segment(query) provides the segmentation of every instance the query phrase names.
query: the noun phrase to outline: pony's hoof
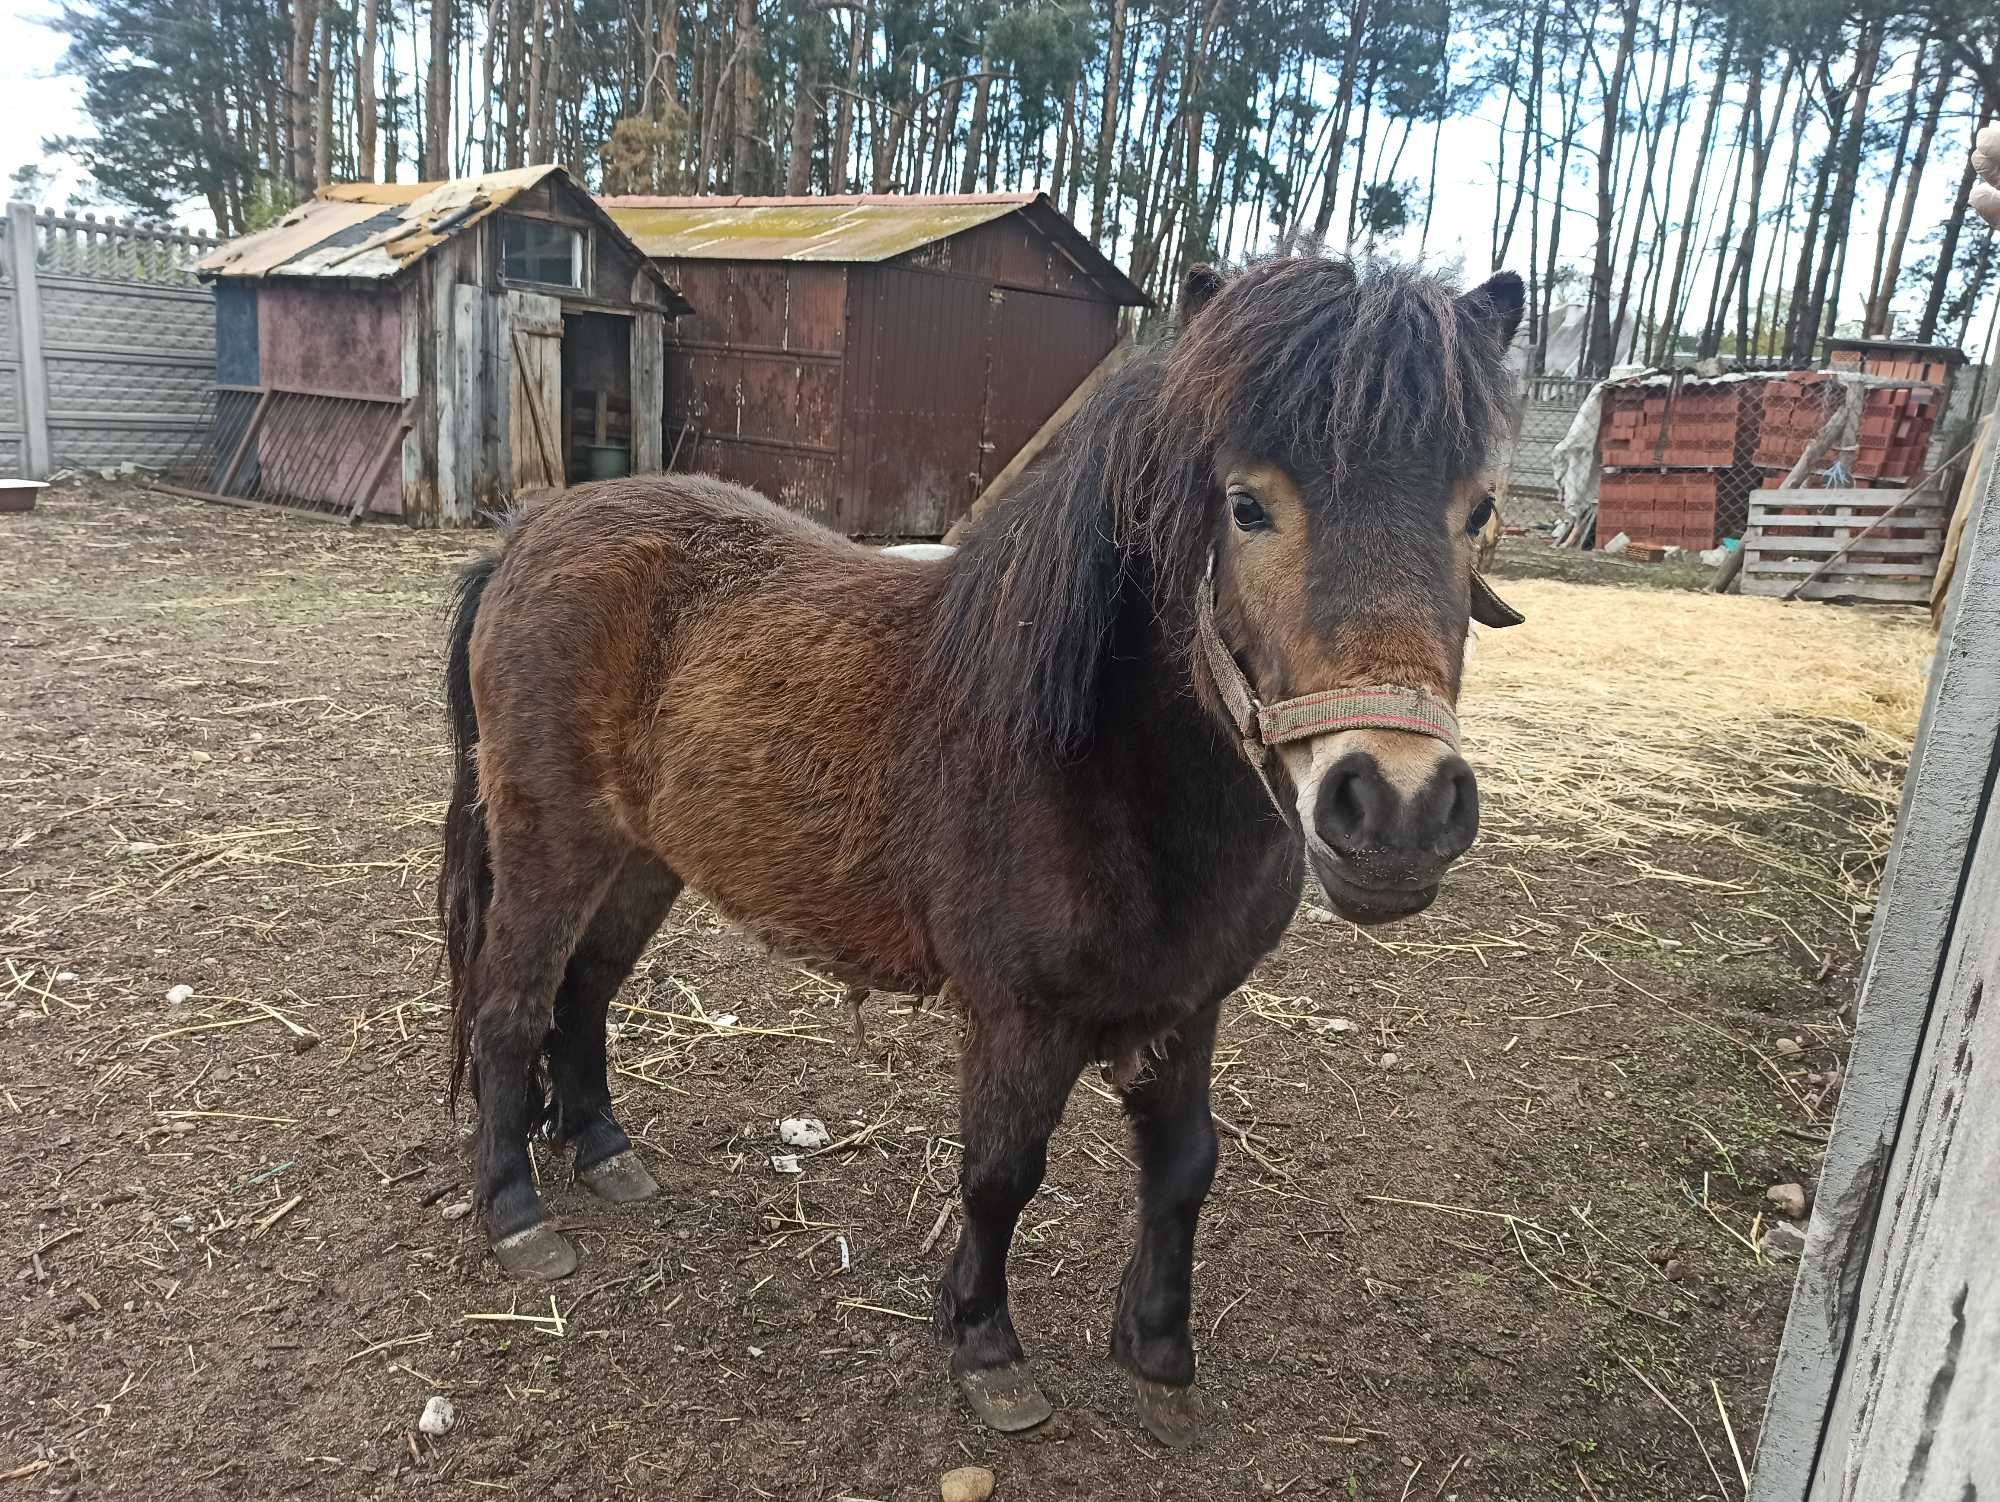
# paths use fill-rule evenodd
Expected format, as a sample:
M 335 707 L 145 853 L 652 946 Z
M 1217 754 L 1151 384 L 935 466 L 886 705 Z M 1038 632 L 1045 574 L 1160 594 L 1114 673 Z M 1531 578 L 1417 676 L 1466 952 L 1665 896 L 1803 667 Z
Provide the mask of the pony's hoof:
M 599 1199 L 614 1204 L 625 1204 L 645 1200 L 659 1193 L 660 1186 L 634 1151 L 628 1149 L 617 1153 L 577 1175 L 580 1182 Z
M 492 1243 L 492 1251 L 503 1269 L 513 1277 L 552 1281 L 568 1277 L 578 1266 L 577 1253 L 569 1240 L 545 1220 Z
M 1192 1386 L 1171 1386 L 1135 1376 L 1133 1380 L 1141 1424 L 1152 1437 L 1170 1449 L 1183 1450 L 1194 1444 L 1200 1433 L 1200 1416 Z
M 1024 1361 L 1002 1366 L 958 1374 L 958 1382 L 975 1414 L 992 1429 L 1004 1433 L 1014 1433 L 1032 1429 L 1048 1420 L 1054 1411 Z

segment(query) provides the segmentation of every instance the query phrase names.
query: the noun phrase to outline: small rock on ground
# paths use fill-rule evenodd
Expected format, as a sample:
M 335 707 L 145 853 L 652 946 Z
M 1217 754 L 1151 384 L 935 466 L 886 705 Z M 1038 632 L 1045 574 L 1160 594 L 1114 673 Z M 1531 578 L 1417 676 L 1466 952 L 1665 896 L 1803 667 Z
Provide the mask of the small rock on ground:
M 1801 1256 L 1806 1244 L 1807 1234 L 1804 1228 L 1788 1222 L 1776 1222 L 1765 1229 L 1760 1244 L 1764 1254 L 1776 1260 L 1796 1260 Z
M 469 1200 L 450 1202 L 445 1204 L 442 1209 L 442 1216 L 447 1221 L 456 1221 L 462 1219 L 471 1214 L 473 1207 Z
M 1794 1219 L 1803 1218 L 1807 1209 L 1807 1198 L 1801 1185 L 1794 1183 L 1785 1183 L 1771 1186 L 1764 1197 L 1785 1214 Z
M 450 1400 L 441 1395 L 434 1395 L 428 1399 L 417 1424 L 418 1430 L 427 1435 L 442 1437 L 454 1427 L 456 1420 L 455 1409 Z
M 995 1474 L 984 1466 L 964 1466 L 944 1473 L 940 1480 L 940 1502 L 985 1502 L 993 1493 L 996 1483 Z
M 822 1121 L 816 1118 L 786 1118 L 777 1123 L 779 1140 L 787 1146 L 809 1151 L 827 1146 L 831 1140 L 830 1134 Z

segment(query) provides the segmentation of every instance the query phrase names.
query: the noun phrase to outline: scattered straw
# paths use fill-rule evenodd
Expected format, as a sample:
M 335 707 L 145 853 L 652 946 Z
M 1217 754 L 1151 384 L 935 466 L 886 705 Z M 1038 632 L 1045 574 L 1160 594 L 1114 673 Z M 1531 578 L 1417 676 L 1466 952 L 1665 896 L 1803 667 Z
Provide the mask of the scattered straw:
M 1805 890 L 1848 922 L 1856 943 L 1896 811 L 1901 761 L 1914 734 L 1934 640 L 1921 617 L 1733 596 L 1647 592 L 1641 605 L 1633 591 L 1545 581 L 1514 581 L 1505 590 L 1530 618 L 1519 630 L 1484 634 L 1461 701 L 1469 752 L 1491 793 L 1483 807 L 1483 860 L 1504 866 L 1509 852 L 1616 856 L 1646 880 L 1689 882 L 1696 873 L 1674 870 L 1675 844 L 1728 848 L 1743 865 Z M 1858 816 L 1801 806 L 1804 798 L 1829 786 L 1848 797 Z M 1787 821 L 1810 823 L 1816 833 L 1809 843 L 1757 831 Z

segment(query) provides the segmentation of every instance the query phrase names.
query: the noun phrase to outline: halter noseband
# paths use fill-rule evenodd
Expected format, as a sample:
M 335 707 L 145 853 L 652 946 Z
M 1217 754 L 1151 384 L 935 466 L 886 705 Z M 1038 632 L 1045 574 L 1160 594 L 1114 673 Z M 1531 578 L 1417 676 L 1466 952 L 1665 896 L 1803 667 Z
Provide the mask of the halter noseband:
M 1238 748 L 1282 816 L 1288 814 L 1271 775 L 1271 749 L 1283 743 L 1346 730 L 1380 729 L 1431 736 L 1456 750 L 1460 747 L 1460 730 L 1453 709 L 1445 700 L 1425 690 L 1391 685 L 1315 692 L 1266 704 L 1261 702 L 1216 628 L 1214 598 L 1214 553 L 1211 549 L 1196 605 L 1196 636 L 1201 657 L 1235 728 Z

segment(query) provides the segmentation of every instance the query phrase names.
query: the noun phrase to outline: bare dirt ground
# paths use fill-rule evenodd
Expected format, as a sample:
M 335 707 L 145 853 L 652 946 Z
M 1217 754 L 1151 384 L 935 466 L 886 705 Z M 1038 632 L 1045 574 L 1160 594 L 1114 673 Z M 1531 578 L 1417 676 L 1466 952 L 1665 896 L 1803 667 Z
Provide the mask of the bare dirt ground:
M 836 990 L 759 950 L 686 900 L 614 1010 L 621 1109 L 668 1193 L 628 1212 L 598 1207 L 548 1165 L 554 1200 L 587 1260 L 553 1291 L 504 1282 L 465 1218 L 464 1116 L 448 1111 L 430 883 L 447 772 L 437 695 L 439 604 L 470 539 L 293 523 L 106 486 L 50 492 L 36 514 L 0 518 L 0 1495 L 139 1498 L 406 1497 L 925 1498 L 953 1464 L 990 1464 L 1004 1497 L 1735 1498 L 1753 1446 L 1793 1269 L 1756 1249 L 1771 1184 L 1812 1181 L 1848 1038 L 1846 1008 L 1930 640 L 1915 618 L 1541 580 L 1508 587 L 1531 624 L 1480 639 L 1462 712 L 1487 801 L 1487 833 L 1429 915 L 1368 934 L 1312 910 L 1228 1008 L 1215 1086 L 1225 1157 L 1201 1235 L 1196 1318 L 1210 1429 L 1198 1450 L 1170 1456 L 1144 1438 L 1105 1351 L 1108 1309 L 1131 1235 L 1133 1175 L 1118 1114 L 1092 1079 L 1080 1084 L 1016 1249 L 1016 1313 L 1059 1416 L 1028 1440 L 990 1436 L 957 1403 L 925 1320 L 954 1224 L 953 1021 L 878 998 L 872 1022 L 886 1065 L 852 1059 Z M 794 1179 L 772 1172 L 776 1117 L 820 1116 L 837 1139 Z M 414 1432 L 429 1396 L 450 1395 L 458 1424 L 441 1440 Z

